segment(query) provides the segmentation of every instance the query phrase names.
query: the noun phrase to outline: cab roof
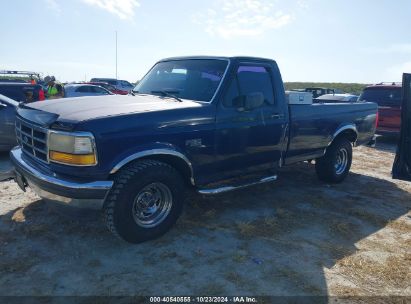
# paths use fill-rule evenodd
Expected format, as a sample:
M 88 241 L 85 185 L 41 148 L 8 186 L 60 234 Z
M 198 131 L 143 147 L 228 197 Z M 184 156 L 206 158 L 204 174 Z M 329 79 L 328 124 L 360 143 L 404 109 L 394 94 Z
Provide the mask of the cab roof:
M 190 60 L 201 59 L 206 60 L 204 59 L 215 60 L 223 60 L 232 61 L 230 60 L 236 61 L 240 60 L 259 61 L 266 61 L 275 62 L 275 60 L 267 58 L 258 57 L 244 56 L 233 56 L 229 57 L 223 56 L 183 56 L 179 57 L 173 57 L 165 58 L 161 60 L 158 61 L 160 62 L 164 61 L 179 60 Z

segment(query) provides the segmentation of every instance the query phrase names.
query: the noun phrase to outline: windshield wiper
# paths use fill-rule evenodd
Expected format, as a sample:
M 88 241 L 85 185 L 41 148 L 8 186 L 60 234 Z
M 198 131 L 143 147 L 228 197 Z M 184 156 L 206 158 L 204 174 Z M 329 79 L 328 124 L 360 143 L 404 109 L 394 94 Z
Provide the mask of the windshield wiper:
M 180 102 L 184 101 L 178 97 L 173 94 L 178 93 L 180 92 L 178 91 L 172 91 L 158 90 L 154 90 L 156 91 L 151 91 L 151 93 L 156 94 L 162 94 L 164 96 L 170 97 L 175 99 Z

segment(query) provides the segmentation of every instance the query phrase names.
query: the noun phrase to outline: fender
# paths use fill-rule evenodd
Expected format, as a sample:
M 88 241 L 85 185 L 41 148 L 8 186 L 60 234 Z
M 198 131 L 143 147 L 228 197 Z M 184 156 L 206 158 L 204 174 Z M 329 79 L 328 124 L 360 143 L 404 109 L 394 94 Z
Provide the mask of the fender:
M 180 158 L 182 160 L 186 163 L 189 168 L 190 172 L 190 182 L 194 185 L 195 185 L 193 169 L 191 161 L 183 154 L 182 153 L 175 150 L 164 148 L 155 148 L 153 149 L 145 150 L 134 153 L 123 159 L 119 162 L 111 169 L 110 174 L 114 174 L 115 173 L 119 170 L 125 165 L 133 161 L 144 157 L 158 155 L 168 155 Z
M 331 144 L 338 135 L 345 131 L 349 130 L 353 131 L 356 135 L 356 140 L 358 137 L 358 131 L 356 125 L 352 124 L 346 124 L 348 125 L 344 125 L 338 128 L 334 134 L 333 134 L 329 143 L 328 146 L 332 145 Z M 355 145 L 355 142 L 354 143 Z

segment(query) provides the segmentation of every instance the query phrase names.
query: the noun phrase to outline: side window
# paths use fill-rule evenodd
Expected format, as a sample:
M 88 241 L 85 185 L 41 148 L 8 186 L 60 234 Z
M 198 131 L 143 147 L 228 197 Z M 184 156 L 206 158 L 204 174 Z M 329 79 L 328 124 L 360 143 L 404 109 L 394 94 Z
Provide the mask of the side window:
M 106 91 L 101 88 L 97 86 L 93 87 L 90 87 L 90 88 L 93 93 L 104 94 L 105 92 Z
M 264 97 L 265 105 L 275 105 L 274 92 L 270 72 L 268 68 L 260 66 L 240 66 L 237 71 L 236 75 L 232 79 L 223 99 L 223 105 L 226 107 L 234 107 L 241 106 L 241 101 L 246 95 L 250 94 L 261 93 Z
M 85 93 L 90 92 L 89 90 L 89 86 L 81 86 L 77 88 L 76 91 L 76 92 Z
M 275 105 L 274 95 L 274 91 L 271 77 L 269 69 L 265 67 L 259 66 L 240 66 L 237 71 L 237 76 L 240 94 L 245 96 L 252 93 L 263 93 L 265 103 L 269 105 Z

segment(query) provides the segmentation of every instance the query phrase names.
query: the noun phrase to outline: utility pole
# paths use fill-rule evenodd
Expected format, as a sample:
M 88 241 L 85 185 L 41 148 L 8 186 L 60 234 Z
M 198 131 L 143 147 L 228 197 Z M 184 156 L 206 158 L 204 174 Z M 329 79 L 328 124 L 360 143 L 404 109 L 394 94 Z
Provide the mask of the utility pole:
M 115 32 L 115 37 L 116 53 L 116 79 L 118 79 L 118 75 L 117 62 L 118 64 L 117 59 L 117 29 Z

